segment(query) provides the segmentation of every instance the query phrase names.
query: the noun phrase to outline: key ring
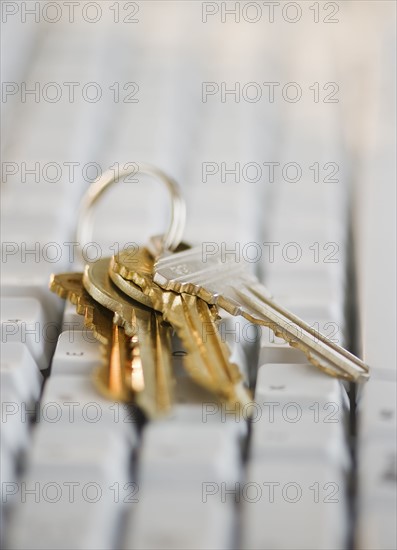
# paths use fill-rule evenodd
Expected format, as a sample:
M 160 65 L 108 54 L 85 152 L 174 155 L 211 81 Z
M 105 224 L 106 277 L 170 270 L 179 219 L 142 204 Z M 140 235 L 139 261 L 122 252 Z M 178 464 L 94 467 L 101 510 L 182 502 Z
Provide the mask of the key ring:
M 149 164 L 143 163 L 138 163 L 134 168 L 122 169 L 116 175 L 115 171 L 109 170 L 104 173 L 96 180 L 91 185 L 81 200 L 76 231 L 76 239 L 80 256 L 83 258 L 82 247 L 91 240 L 93 227 L 93 206 L 102 194 L 114 183 L 118 181 L 122 178 L 132 174 L 136 175 L 143 174 L 153 177 L 165 184 L 171 196 L 171 218 L 168 230 L 161 238 L 161 247 L 162 251 L 171 251 L 175 250 L 182 240 L 186 218 L 186 206 L 178 185 L 173 179 L 168 176 L 161 170 Z

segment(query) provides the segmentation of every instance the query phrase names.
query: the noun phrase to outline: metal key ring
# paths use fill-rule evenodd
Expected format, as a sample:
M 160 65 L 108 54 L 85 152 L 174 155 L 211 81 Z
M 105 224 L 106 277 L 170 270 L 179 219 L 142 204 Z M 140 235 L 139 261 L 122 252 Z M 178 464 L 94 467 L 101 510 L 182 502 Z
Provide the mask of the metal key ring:
M 143 174 L 154 177 L 166 185 L 171 197 L 171 218 L 168 230 L 162 238 L 162 250 L 169 251 L 175 250 L 182 240 L 186 218 L 186 206 L 178 185 L 175 181 L 159 169 L 149 164 L 143 163 L 135 164 L 134 168 L 120 169 L 118 173 L 112 170 L 107 171 L 91 184 L 81 201 L 80 206 L 76 231 L 76 240 L 78 244 L 79 253 L 83 258 L 82 247 L 91 240 L 93 227 L 93 206 L 99 198 L 112 184 L 129 175 L 134 174 L 134 175 Z

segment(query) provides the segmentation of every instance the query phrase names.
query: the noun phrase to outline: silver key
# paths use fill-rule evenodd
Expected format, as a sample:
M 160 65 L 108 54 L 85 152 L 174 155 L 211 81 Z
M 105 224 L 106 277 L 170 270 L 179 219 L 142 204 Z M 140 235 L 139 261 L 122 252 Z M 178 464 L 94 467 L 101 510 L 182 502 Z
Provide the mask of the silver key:
M 254 276 L 248 273 L 245 262 L 224 261 L 220 254 L 212 255 L 204 261 L 202 247 L 198 247 L 160 258 L 155 265 L 154 281 L 164 289 L 198 296 L 210 304 L 216 304 L 233 315 L 240 315 L 254 323 L 267 326 L 273 330 L 275 334 L 288 342 L 291 346 L 301 349 L 312 364 L 329 374 L 351 381 L 360 382 L 369 378 L 369 369 L 366 364 L 349 352 L 328 339 L 316 330 L 272 300 L 270 293 Z

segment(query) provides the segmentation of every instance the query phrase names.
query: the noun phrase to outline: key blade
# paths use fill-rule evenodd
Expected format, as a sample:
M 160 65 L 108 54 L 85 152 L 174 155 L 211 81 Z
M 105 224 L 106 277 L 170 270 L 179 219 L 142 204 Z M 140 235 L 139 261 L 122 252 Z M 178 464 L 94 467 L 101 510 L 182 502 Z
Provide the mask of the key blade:
M 174 400 L 174 379 L 171 367 L 171 349 L 170 328 L 162 325 L 161 316 L 135 303 L 134 310 L 132 337 L 117 323 L 113 323 L 115 316 L 112 310 L 106 308 L 99 303 L 85 290 L 82 273 L 68 273 L 51 276 L 50 289 L 61 297 L 69 300 L 76 305 L 77 311 L 85 316 L 85 325 L 101 343 L 103 363 L 94 371 L 94 382 L 97 389 L 104 397 L 110 400 L 129 403 L 133 401 L 152 419 L 157 418 L 169 412 Z M 98 276 L 101 280 L 99 291 L 103 301 L 103 292 L 107 292 L 106 300 L 116 300 L 116 294 L 106 281 L 103 266 L 99 266 L 99 271 L 89 272 L 89 281 L 98 286 Z M 114 303 L 105 302 L 114 307 Z M 122 319 L 118 318 L 121 326 Z
M 126 335 L 124 330 L 116 324 L 112 323 L 110 341 L 108 345 L 102 345 L 103 363 L 100 367 L 95 370 L 93 378 L 95 386 L 102 396 L 112 401 L 131 403 L 135 394 L 129 381 L 131 358 L 131 349 L 130 338 Z
M 145 412 L 149 418 L 156 419 L 169 413 L 174 403 L 175 381 L 171 361 L 171 334 L 170 327 L 166 326 L 162 323 L 162 317 L 158 313 L 150 312 L 150 314 L 139 326 L 139 342 L 140 356 L 142 368 L 143 382 L 142 390 L 136 394 L 136 402 Z
M 278 304 L 262 295 L 262 286 L 258 283 L 254 286 L 244 286 L 240 289 L 233 289 L 245 306 L 242 315 L 252 322 L 269 326 L 275 333 L 293 346 L 302 350 L 313 364 L 330 374 L 358 382 L 364 381 L 369 378 L 369 367 L 353 354 L 341 347 L 308 325 L 302 320 Z M 223 296 L 220 305 L 227 305 L 228 298 Z
M 132 390 L 128 388 L 126 376 L 128 369 L 128 362 L 130 354 L 130 340 L 122 329 L 113 323 L 113 313 L 96 302 L 86 291 L 83 285 L 83 273 L 66 273 L 64 274 L 52 275 L 50 282 L 50 289 L 62 298 L 67 299 L 76 306 L 76 311 L 84 316 L 84 323 L 86 328 L 92 331 L 95 338 L 101 343 L 102 363 L 93 373 L 94 383 L 98 391 L 108 400 L 130 402 L 132 398 Z
M 251 322 L 268 326 L 291 345 L 302 350 L 313 364 L 329 374 L 356 382 L 368 379 L 369 367 L 355 356 L 329 340 L 292 314 L 274 302 L 269 291 L 247 272 L 245 261 L 236 262 L 229 258 L 223 258 L 218 252 L 205 259 L 201 248 L 196 248 L 160 259 L 155 265 L 154 281 L 162 287 L 179 292 L 188 292 L 200 297 L 208 303 L 215 303 L 233 315 L 242 315 Z
M 218 314 L 210 308 L 206 302 L 194 296 L 185 294 L 180 295 L 175 293 L 167 292 L 167 306 L 164 310 L 164 317 L 175 329 L 187 353 L 183 358 L 183 365 L 190 377 L 199 385 L 212 393 L 222 400 L 234 405 L 238 405 L 241 409 L 252 401 L 249 391 L 243 386 L 241 374 L 237 366 L 230 362 L 230 352 L 225 342 L 221 340 L 215 321 Z

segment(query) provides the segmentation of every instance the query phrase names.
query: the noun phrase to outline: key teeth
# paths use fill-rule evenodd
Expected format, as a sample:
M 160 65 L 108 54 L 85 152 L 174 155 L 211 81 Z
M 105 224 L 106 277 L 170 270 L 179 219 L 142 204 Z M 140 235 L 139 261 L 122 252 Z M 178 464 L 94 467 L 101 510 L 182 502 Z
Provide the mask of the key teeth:
M 181 294 L 193 295 L 201 298 L 210 305 L 214 305 L 217 304 L 219 298 L 221 298 L 221 294 L 217 293 L 209 293 L 203 286 L 196 283 L 174 280 L 176 279 L 168 279 L 158 272 L 154 272 L 153 281 L 164 290 Z
M 95 309 L 99 306 L 94 306 L 94 301 L 85 290 L 82 283 L 83 273 L 66 273 L 64 274 L 53 274 L 50 279 L 49 289 L 63 299 L 70 301 L 76 308 L 76 312 L 80 315 L 84 317 L 84 327 L 92 332 L 95 338 L 102 344 L 106 345 L 108 342 L 108 337 L 107 332 L 103 325 L 105 323 L 111 323 L 111 319 L 105 320 L 101 309 Z M 98 317 L 96 320 L 96 314 Z
M 310 363 L 324 373 L 335 378 L 336 378 L 351 382 L 355 382 L 357 378 L 349 374 L 345 372 L 339 371 L 330 367 L 327 367 L 322 360 L 318 357 L 316 353 L 309 351 L 304 352 Z M 296 344 L 294 347 L 299 348 Z
M 78 299 L 81 292 L 79 287 L 83 286 L 82 285 L 82 273 L 68 273 L 64 274 L 52 274 L 50 278 L 49 289 L 61 298 L 70 300 L 74 304 L 76 304 Z M 71 286 L 71 288 L 66 288 L 64 282 L 62 282 L 62 278 L 66 278 L 68 282 Z
M 165 290 L 169 290 L 167 291 L 174 290 L 175 292 L 182 293 L 183 283 L 177 281 L 171 280 L 165 277 L 160 273 L 156 271 L 155 270 L 153 277 L 153 281 Z

